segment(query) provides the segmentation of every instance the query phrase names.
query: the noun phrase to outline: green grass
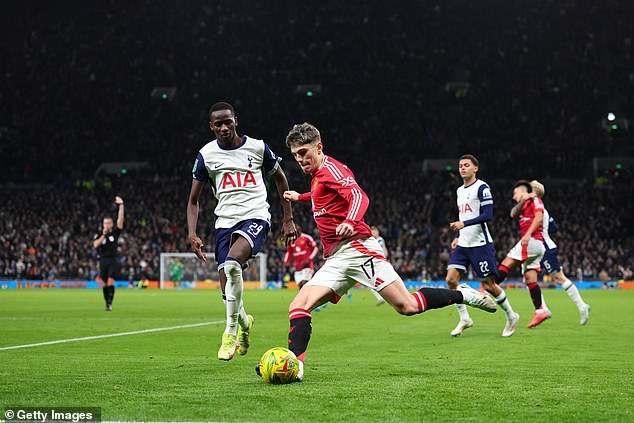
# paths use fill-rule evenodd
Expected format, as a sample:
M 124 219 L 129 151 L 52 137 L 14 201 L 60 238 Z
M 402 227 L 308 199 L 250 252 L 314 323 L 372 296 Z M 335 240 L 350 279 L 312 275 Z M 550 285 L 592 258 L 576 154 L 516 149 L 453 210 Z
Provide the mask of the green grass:
M 215 358 L 224 324 L 11 350 L 0 351 L 0 406 L 101 406 L 103 420 L 154 421 L 268 421 L 273 422 L 432 421 L 634 421 L 634 341 L 634 291 L 581 291 L 592 310 L 588 326 L 579 326 L 577 309 L 562 290 L 544 292 L 554 316 L 535 329 L 525 329 L 533 311 L 527 291 L 507 291 L 514 307 L 521 315 L 520 327 L 512 338 L 502 339 L 503 313 L 492 314 L 471 310 L 476 325 L 454 340 L 448 334 L 458 321 L 453 307 L 404 318 L 386 306 L 374 307 L 374 299 L 368 291 L 355 290 L 352 303 L 344 302 L 313 314 L 313 334 L 307 355 L 305 381 L 283 386 L 265 385 L 253 370 L 262 352 L 271 347 L 286 345 L 288 327 L 287 306 L 295 291 L 246 291 L 246 310 L 256 317 L 250 353 L 225 363 Z M 0 292 L 0 347 L 220 320 L 224 319 L 224 308 L 217 291 L 117 291 L 113 313 L 103 311 L 100 290 L 7 290 Z

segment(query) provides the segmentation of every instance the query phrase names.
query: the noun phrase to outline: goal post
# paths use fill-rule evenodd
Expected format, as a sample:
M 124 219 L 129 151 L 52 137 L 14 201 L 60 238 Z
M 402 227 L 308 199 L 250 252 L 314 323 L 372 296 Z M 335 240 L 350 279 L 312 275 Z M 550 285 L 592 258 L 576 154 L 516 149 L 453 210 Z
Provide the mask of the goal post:
M 219 283 L 219 275 L 214 253 L 206 253 L 207 259 L 206 263 L 201 262 L 193 252 L 178 252 L 160 253 L 160 254 L 160 264 L 159 287 L 162 289 L 181 287 L 193 288 L 204 287 L 214 283 Z M 263 253 L 259 253 L 248 261 L 248 267 L 243 270 L 243 277 L 246 287 L 252 287 L 267 288 L 267 273 L 266 269 L 267 255 Z

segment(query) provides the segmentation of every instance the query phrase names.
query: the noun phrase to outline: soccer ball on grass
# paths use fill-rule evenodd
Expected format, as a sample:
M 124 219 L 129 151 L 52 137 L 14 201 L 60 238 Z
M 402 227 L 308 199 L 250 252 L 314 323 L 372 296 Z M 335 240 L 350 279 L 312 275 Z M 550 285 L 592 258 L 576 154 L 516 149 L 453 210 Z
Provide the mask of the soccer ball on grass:
M 297 358 L 293 352 L 286 348 L 280 347 L 274 347 L 265 352 L 259 362 L 259 373 L 265 382 L 271 384 L 286 384 L 295 381 L 299 371 L 299 363 Z

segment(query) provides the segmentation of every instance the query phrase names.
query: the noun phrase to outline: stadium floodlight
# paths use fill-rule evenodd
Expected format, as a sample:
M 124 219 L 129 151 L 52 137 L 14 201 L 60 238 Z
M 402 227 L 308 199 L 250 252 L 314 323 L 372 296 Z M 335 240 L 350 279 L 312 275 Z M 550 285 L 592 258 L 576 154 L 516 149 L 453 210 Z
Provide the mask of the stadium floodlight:
M 610 134 L 615 135 L 625 131 L 629 130 L 629 120 L 622 115 L 618 116 L 613 112 L 609 112 L 606 116 L 602 118 L 601 123 L 602 126 L 605 131 Z
M 176 92 L 176 87 L 154 87 L 151 92 L 151 99 L 156 100 L 163 102 L 171 102 Z
M 297 84 L 294 90 L 295 94 L 299 94 L 303 95 L 307 97 L 312 97 L 321 93 L 322 89 L 321 84 Z

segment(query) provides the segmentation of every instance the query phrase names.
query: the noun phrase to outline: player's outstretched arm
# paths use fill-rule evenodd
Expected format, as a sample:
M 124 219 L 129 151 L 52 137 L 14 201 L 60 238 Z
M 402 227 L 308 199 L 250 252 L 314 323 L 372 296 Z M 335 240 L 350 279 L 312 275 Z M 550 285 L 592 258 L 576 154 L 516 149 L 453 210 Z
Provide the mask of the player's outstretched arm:
M 197 236 L 196 231 L 199 207 L 199 198 L 203 188 L 204 184 L 203 182 L 193 178 L 187 206 L 187 219 L 189 240 L 192 250 L 201 261 L 206 262 L 206 256 L 203 251 L 204 244 L 201 239 Z
M 123 199 L 119 196 L 115 196 L 115 202 L 118 206 L 117 229 L 122 230 L 124 226 L 124 203 Z
M 299 199 L 300 194 L 298 192 L 294 191 L 285 191 L 283 194 L 283 198 L 288 201 L 298 201 Z

